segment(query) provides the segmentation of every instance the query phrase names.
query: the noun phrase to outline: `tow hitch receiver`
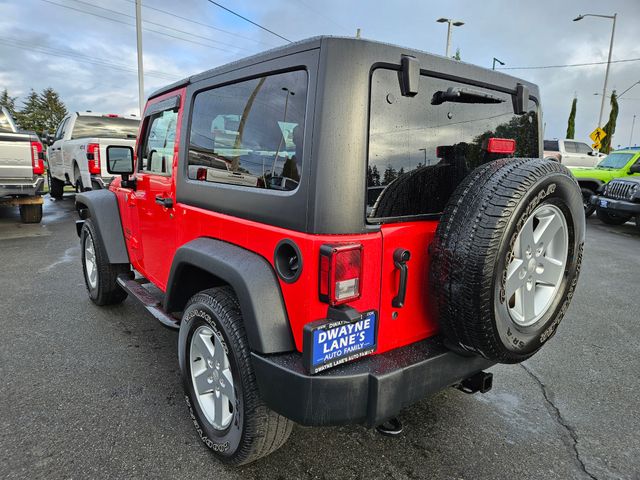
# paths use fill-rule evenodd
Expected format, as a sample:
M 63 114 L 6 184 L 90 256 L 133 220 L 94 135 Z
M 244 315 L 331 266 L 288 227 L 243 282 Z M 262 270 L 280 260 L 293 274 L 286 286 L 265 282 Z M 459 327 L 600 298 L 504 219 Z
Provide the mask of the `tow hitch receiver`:
M 479 392 L 482 393 L 486 393 L 492 389 L 493 378 L 493 374 L 491 373 L 481 371 L 465 379 L 455 387 L 465 393 L 472 394 Z
M 385 436 L 396 436 L 402 434 L 403 428 L 401 421 L 396 417 L 394 417 L 377 426 L 376 429 L 379 433 Z

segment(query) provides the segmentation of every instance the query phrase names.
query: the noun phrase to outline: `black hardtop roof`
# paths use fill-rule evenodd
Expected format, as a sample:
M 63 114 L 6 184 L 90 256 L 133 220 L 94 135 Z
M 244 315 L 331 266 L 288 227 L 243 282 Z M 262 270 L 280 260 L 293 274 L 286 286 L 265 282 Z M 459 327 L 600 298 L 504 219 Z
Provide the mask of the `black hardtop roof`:
M 486 81 L 494 80 L 498 84 L 512 84 L 521 83 L 527 86 L 536 98 L 538 89 L 536 85 L 518 78 L 496 71 L 419 50 L 376 41 L 352 37 L 322 36 L 316 36 L 281 46 L 225 64 L 185 78 L 157 90 L 150 95 L 150 99 L 197 81 L 245 67 L 288 55 L 319 48 L 328 43 L 342 44 L 359 42 L 377 54 L 383 51 L 388 54 L 391 50 L 397 52 L 399 60 L 401 54 L 417 56 L 420 61 L 421 69 L 432 63 L 437 65 L 443 62 L 450 62 L 469 70 L 465 72 L 470 78 L 481 77 Z

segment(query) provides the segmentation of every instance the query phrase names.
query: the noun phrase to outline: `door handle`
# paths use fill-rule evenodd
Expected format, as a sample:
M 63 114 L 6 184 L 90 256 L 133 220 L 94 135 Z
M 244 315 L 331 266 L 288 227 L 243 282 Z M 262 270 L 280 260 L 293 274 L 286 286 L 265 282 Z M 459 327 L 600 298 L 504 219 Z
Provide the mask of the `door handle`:
M 392 306 L 396 308 L 403 308 L 405 301 L 408 272 L 408 267 L 406 263 L 410 258 L 410 251 L 402 248 L 399 248 L 394 251 L 393 257 L 395 268 L 400 271 L 399 280 L 399 285 L 397 294 L 392 301 Z
M 173 206 L 173 199 L 169 197 L 164 197 L 160 195 L 156 195 L 155 200 L 156 203 L 166 208 L 172 208 Z

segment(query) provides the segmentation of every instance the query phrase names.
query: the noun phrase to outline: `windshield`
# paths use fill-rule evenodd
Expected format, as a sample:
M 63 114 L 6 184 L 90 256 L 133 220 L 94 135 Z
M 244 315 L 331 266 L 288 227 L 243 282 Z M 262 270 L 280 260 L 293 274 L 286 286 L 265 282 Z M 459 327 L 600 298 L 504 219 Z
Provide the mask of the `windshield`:
M 635 154 L 633 153 L 612 153 L 603 159 L 597 166 L 597 168 L 620 169 L 624 167 Z
M 97 116 L 79 116 L 76 120 L 71 139 L 91 137 L 110 138 L 135 139 L 138 132 L 139 120 L 119 117 Z

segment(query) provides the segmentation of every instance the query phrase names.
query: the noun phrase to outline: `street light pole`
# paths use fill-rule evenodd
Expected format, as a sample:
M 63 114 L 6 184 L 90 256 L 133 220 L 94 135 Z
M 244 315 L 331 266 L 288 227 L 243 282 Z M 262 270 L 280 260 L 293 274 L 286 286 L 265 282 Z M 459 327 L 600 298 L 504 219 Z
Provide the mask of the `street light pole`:
M 141 19 L 141 0 L 135 0 L 136 10 L 136 26 L 137 48 L 138 74 L 139 105 L 139 112 L 141 119 L 144 111 L 144 89 L 143 56 L 142 36 Z
M 495 57 L 493 57 L 493 63 L 492 70 L 495 70 L 495 66 L 496 62 L 497 62 L 504 67 L 505 63 Z
M 636 116 L 634 113 L 633 117 L 631 129 L 629 144 L 629 147 L 633 146 L 632 145 L 633 132 L 635 123 Z
M 447 34 L 447 39 L 445 52 L 445 56 L 449 57 L 450 51 L 451 38 L 451 34 L 452 26 L 460 26 L 464 25 L 464 22 L 446 18 L 440 18 L 436 21 L 439 23 L 448 23 Z
M 613 20 L 612 32 L 611 37 L 607 63 L 604 82 L 601 105 L 598 123 L 598 127 L 602 127 L 602 120 L 604 109 L 606 94 L 609 73 L 611 61 L 613 44 L 614 40 L 617 12 L 613 16 L 607 15 L 588 14 L 580 15 L 572 21 L 578 21 L 588 16 L 598 17 L 603 18 L 607 18 Z

